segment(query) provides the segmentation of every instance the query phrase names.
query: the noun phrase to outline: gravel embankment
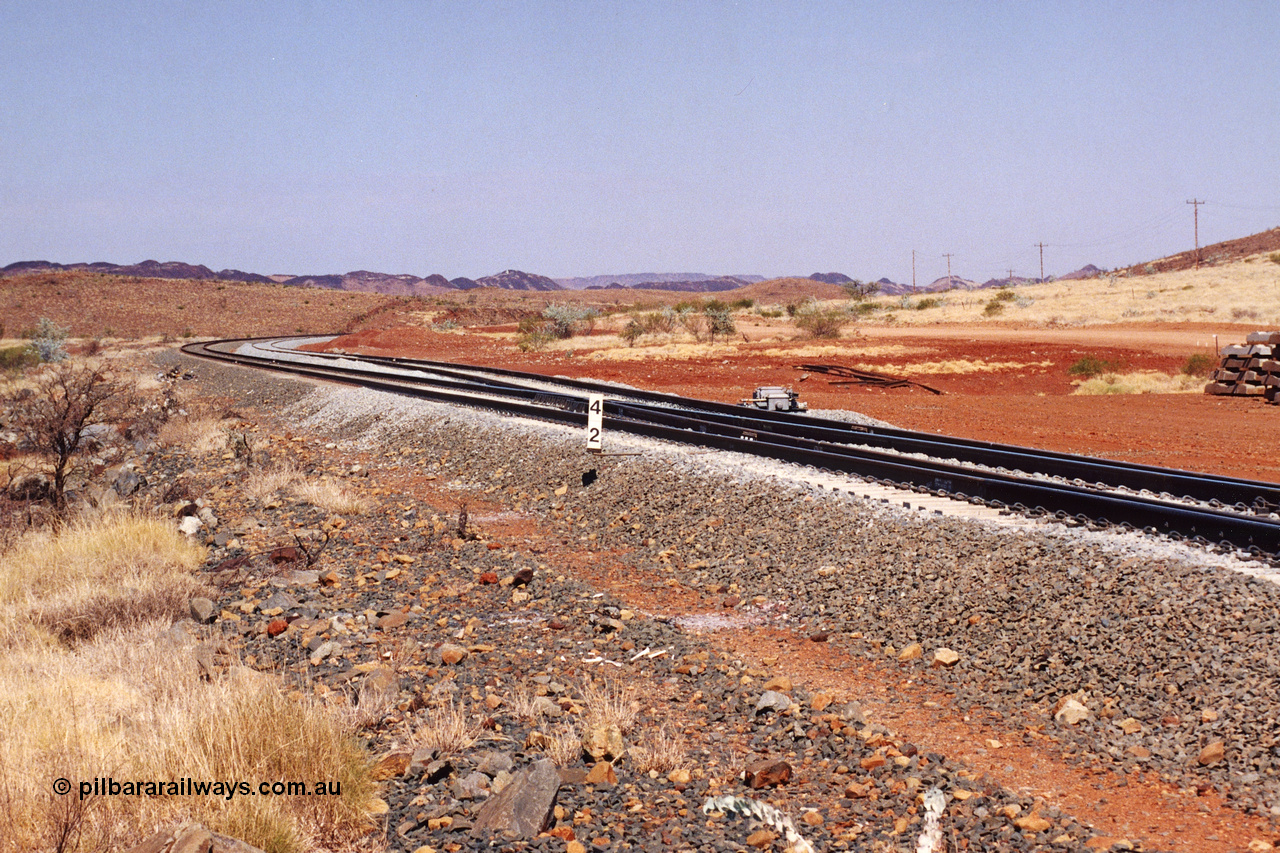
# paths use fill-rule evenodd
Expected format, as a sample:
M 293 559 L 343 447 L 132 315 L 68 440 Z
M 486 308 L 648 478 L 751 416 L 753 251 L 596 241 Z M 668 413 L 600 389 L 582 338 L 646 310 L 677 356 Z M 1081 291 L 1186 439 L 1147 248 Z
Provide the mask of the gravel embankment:
M 600 479 L 553 502 L 581 539 L 594 532 L 601 547 L 626 547 L 639 567 L 665 571 L 672 550 L 700 568 L 685 570 L 679 580 L 696 587 L 736 582 L 746 601 L 759 594 L 784 603 L 789 617 L 843 634 L 862 632 L 852 648 L 872 656 L 913 643 L 959 651 L 962 661 L 952 670 L 919 673 L 949 686 L 963 700 L 1006 712 L 1016 708 L 1042 717 L 1060 697 L 1079 693 L 1095 716 L 1076 727 L 1061 727 L 1061 736 L 1077 741 L 1082 758 L 1097 757 L 1131 767 L 1152 768 L 1183 784 L 1208 778 L 1243 804 L 1267 810 L 1280 803 L 1273 767 L 1280 753 L 1274 721 L 1280 653 L 1274 646 L 1280 590 L 1272 583 L 1177 558 L 1191 550 L 1160 542 L 1129 554 L 1102 538 L 1044 526 L 1000 529 L 955 519 L 925 519 L 865 506 L 853 499 L 748 474 L 688 450 L 614 436 L 611 449 L 644 452 L 644 456 L 595 459 L 579 450 L 577 433 L 547 424 L 525 424 L 452 409 L 442 422 L 429 406 L 405 405 L 399 418 L 358 393 L 317 395 L 305 405 L 316 412 L 298 425 L 309 430 L 330 427 L 368 442 L 448 449 L 450 476 L 490 486 L 489 473 L 502 469 L 501 486 L 535 489 L 550 482 L 579 482 L 584 469 L 595 467 Z M 1203 747 L 1223 741 L 1226 759 L 1207 766 L 1196 762 Z M 1125 735 L 1118 723 L 1136 719 L 1142 730 Z M 630 523 L 610 527 L 624 513 Z
M 1159 773 L 1184 788 L 1208 780 L 1246 811 L 1270 812 L 1280 801 L 1275 772 L 1276 585 L 1224 569 L 1233 560 L 1138 536 L 1090 532 L 1031 522 L 992 526 L 955 519 L 924 518 L 790 481 L 783 465 L 611 435 L 606 449 L 635 456 L 589 456 L 576 430 L 360 391 L 334 389 L 202 361 L 194 363 L 204 389 L 237 406 L 259 406 L 296 420 L 293 431 L 336 445 L 321 472 L 343 473 L 354 453 L 412 466 L 463 492 L 481 492 L 556 529 L 569 547 L 610 550 L 632 565 L 701 588 L 733 584 L 745 615 L 831 631 L 831 644 L 882 661 L 914 641 L 926 655 L 902 671 L 955 693 L 958 702 L 1038 725 L 1083 763 Z M 786 691 L 794 705 L 784 712 L 756 709 L 772 674 L 713 652 L 677 624 L 623 613 L 619 603 L 572 578 L 540 551 L 492 550 L 481 540 L 443 548 L 408 495 L 388 495 L 378 512 L 389 529 L 358 541 L 333 540 L 322 561 L 343 576 L 335 587 L 262 581 L 234 573 L 220 607 L 249 615 L 222 625 L 264 669 L 271 662 L 326 690 L 353 690 L 393 648 L 403 717 L 373 738 L 377 748 L 391 748 L 435 696 L 495 700 L 490 719 L 500 735 L 440 764 L 387 780 L 391 849 L 492 849 L 467 832 L 484 797 L 461 782 L 496 785 L 508 758 L 517 769 L 537 756 L 534 729 L 551 730 L 557 720 L 530 721 L 513 713 L 512 690 L 529 684 L 563 706 L 575 702 L 584 671 L 614 669 L 583 660 L 612 659 L 668 697 L 670 708 L 648 707 L 629 743 L 667 721 L 687 727 L 693 776 L 680 784 L 618 764 L 616 782 L 562 787 L 563 821 L 587 849 L 740 850 L 752 827 L 697 813 L 706 795 L 730 793 L 776 802 L 797 819 L 808 808 L 818 812 L 799 827 L 818 849 L 912 849 L 920 827 L 919 793 L 934 785 L 954 794 L 944 820 L 951 837 L 979 850 L 1084 850 L 1094 831 L 1041 802 L 1009 792 L 943 755 L 926 754 L 865 719 L 857 706 L 826 706 L 802 687 Z M 751 791 L 724 771 L 767 756 L 794 764 L 798 777 L 782 787 Z M 262 527 L 320 529 L 326 514 L 287 501 L 282 507 L 249 507 Z M 1069 693 L 1077 695 L 1093 714 L 1077 727 L 1053 722 L 1048 709 Z M 281 591 L 290 626 L 278 639 L 267 636 L 269 599 Z M 524 567 L 535 573 L 520 604 L 509 588 L 477 579 L 508 576 Z M 928 670 L 929 653 L 940 646 L 956 650 L 961 661 L 950 670 Z M 440 642 L 470 644 L 471 656 L 455 667 L 441 663 Z M 566 849 L 562 839 L 504 843 L 508 849 Z M 1196 761 L 1205 747 L 1220 741 L 1224 757 L 1205 766 Z M 626 663 L 643 648 L 668 650 L 662 658 Z M 415 555 L 404 573 L 382 550 Z M 382 628 L 384 616 L 405 612 L 404 626 Z M 155 462 L 178 470 L 192 461 L 162 458 Z M 296 446 L 285 444 L 271 452 L 280 460 Z M 332 642 L 319 665 L 307 659 Z M 594 468 L 599 477 L 584 487 L 582 474 Z M 218 548 L 213 563 L 238 553 Z

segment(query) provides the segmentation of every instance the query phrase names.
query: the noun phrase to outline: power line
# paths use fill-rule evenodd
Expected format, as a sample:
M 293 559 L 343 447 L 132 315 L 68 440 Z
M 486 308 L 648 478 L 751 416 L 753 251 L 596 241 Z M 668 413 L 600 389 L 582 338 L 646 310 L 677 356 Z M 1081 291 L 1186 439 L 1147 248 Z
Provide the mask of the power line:
M 1198 268 L 1200 264 L 1200 255 L 1198 237 L 1198 207 L 1206 202 L 1199 200 L 1189 200 L 1185 203 L 1193 205 L 1194 217 L 1195 240 L 1196 266 Z

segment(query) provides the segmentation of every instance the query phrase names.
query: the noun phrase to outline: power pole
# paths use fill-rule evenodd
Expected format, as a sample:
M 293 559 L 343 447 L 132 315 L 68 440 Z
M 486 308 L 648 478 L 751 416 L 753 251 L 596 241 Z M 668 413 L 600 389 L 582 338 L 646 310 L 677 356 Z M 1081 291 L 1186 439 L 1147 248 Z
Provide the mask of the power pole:
M 1011 287 L 1013 283 L 1013 271 L 1011 267 L 1008 271 L 1008 282 Z
M 916 250 L 912 249 L 912 287 L 913 291 L 917 289 L 916 278 Z
M 1043 252 L 1044 246 L 1043 242 L 1036 244 L 1039 248 L 1040 252 L 1040 283 L 1043 283 L 1045 279 L 1044 274 L 1044 265 Z
M 948 281 L 947 286 L 949 289 L 952 285 L 951 276 L 951 258 L 953 255 L 953 253 L 944 253 L 944 255 L 947 259 L 947 279 Z
M 1196 267 L 1199 268 L 1200 262 L 1200 253 L 1198 239 L 1198 206 L 1207 202 L 1201 200 L 1187 200 L 1187 204 L 1193 205 L 1194 217 L 1195 239 Z

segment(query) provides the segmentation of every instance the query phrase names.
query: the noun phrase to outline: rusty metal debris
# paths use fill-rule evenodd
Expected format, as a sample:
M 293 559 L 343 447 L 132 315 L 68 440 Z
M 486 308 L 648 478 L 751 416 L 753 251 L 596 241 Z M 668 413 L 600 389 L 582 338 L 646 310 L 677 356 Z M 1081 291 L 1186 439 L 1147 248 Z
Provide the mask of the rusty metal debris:
M 862 385 L 883 388 L 918 387 L 936 395 L 942 395 L 943 391 L 901 376 L 896 376 L 831 364 L 802 364 L 796 366 L 796 369 L 840 378 L 828 382 L 832 385 Z

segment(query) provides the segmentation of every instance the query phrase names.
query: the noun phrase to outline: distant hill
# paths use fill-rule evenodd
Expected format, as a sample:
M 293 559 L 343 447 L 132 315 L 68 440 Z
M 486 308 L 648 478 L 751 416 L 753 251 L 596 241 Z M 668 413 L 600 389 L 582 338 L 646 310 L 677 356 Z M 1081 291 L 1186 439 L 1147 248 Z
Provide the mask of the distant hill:
M 680 290 L 688 288 L 674 287 L 662 287 L 661 284 L 685 284 L 703 281 L 716 281 L 732 279 L 747 283 L 752 283 L 765 280 L 763 276 L 745 274 L 717 276 L 699 273 L 640 273 L 634 274 L 603 275 L 556 279 L 556 282 L 566 289 L 576 290 L 595 289 L 613 289 L 615 285 L 623 288 Z
M 591 285 L 585 290 L 653 290 L 703 293 L 733 290 L 754 283 L 743 278 L 728 276 L 707 278 L 690 281 L 650 281 L 628 286 L 615 282 L 605 286 Z
M 0 275 L 12 275 L 48 271 L 69 271 L 79 270 L 109 274 L 155 278 L 236 281 L 266 283 L 273 281 L 269 277 L 232 269 L 226 269 L 216 272 L 203 265 L 192 265 L 180 262 L 160 262 L 148 260 L 132 265 L 118 265 L 105 262 L 62 264 L 40 260 L 17 262 L 0 269 Z
M 44 261 L 27 261 L 14 263 L 0 269 L 0 276 L 59 271 L 84 271 L 103 274 L 174 280 L 212 280 L 289 285 L 403 296 L 433 295 L 452 289 L 447 279 L 439 275 L 432 275 L 425 279 L 406 274 L 385 274 L 362 270 L 341 274 L 309 275 L 274 275 L 268 276 L 231 269 L 214 271 L 203 265 L 148 260 L 134 265 L 121 265 L 104 262 L 69 264 L 61 264 Z
M 1072 272 L 1058 277 L 1057 280 L 1075 280 L 1091 278 L 1100 274 L 1104 271 L 1091 264 Z
M 476 285 L 480 287 L 494 287 L 507 290 L 528 291 L 556 291 L 565 289 L 555 281 L 547 277 L 516 270 L 506 270 L 494 275 L 486 276 L 476 280 Z
M 854 281 L 849 276 L 836 272 L 829 273 L 814 273 L 807 277 L 812 280 L 832 284 L 845 284 Z

